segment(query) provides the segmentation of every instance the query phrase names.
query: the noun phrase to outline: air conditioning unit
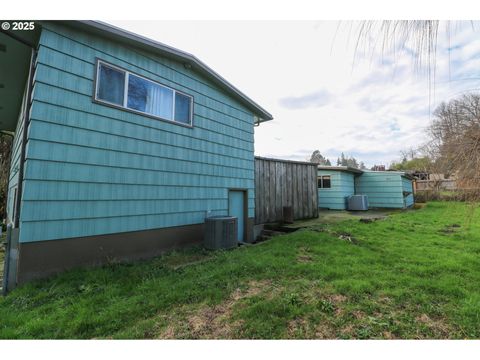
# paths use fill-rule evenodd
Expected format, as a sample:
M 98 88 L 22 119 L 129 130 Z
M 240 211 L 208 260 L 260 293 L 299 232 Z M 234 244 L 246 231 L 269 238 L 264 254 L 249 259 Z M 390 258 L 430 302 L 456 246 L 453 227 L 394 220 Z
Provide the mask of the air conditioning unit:
M 237 241 L 238 235 L 237 236 L 238 231 L 237 218 L 228 216 L 215 216 L 211 217 L 207 217 L 205 221 L 205 228 L 204 247 L 211 250 L 222 249 L 228 249 L 237 247 L 238 243 Z
M 364 211 L 368 210 L 368 199 L 367 195 L 353 195 L 348 197 L 348 207 L 347 205 L 348 210 L 359 211 Z

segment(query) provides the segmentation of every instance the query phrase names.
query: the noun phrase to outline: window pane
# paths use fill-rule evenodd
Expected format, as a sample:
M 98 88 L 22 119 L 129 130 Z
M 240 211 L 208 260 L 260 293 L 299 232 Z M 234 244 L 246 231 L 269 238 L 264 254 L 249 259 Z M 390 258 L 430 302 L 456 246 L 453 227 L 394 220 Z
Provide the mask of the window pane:
M 173 106 L 173 90 L 166 88 L 131 74 L 129 75 L 128 96 L 127 107 L 160 117 L 165 119 L 172 120 Z
M 323 188 L 331 188 L 331 185 L 330 176 L 323 176 Z
M 128 90 L 127 107 L 136 110 L 144 112 L 146 111 L 147 95 L 148 92 L 147 87 L 148 82 L 136 76 L 130 74 L 129 77 Z
M 318 179 L 317 177 L 317 186 L 318 188 L 322 188 L 322 184 L 320 176 Z
M 98 99 L 102 100 L 119 105 L 123 105 L 124 94 L 125 78 L 125 72 L 108 67 L 103 64 L 100 64 L 98 82 L 99 80 L 97 98 Z
M 175 98 L 175 121 L 182 122 L 180 123 L 190 124 L 190 116 L 191 98 L 182 94 L 178 93 L 176 93 Z

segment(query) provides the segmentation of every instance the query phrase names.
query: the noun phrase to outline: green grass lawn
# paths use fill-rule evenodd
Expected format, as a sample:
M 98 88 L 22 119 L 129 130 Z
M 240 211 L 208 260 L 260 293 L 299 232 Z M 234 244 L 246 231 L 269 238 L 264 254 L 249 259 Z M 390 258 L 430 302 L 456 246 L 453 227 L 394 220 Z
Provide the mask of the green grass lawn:
M 0 298 L 0 338 L 309 338 L 384 338 L 480 338 L 480 207 L 470 204 L 450 202 L 432 202 L 422 209 L 398 212 L 383 220 L 366 223 L 351 219 L 326 223 L 309 221 L 308 228 L 253 246 L 246 246 L 230 251 L 207 252 L 198 248 L 174 252 L 153 260 L 129 265 L 112 265 L 96 269 L 70 271 L 49 280 L 31 283 L 15 290 L 5 298 Z

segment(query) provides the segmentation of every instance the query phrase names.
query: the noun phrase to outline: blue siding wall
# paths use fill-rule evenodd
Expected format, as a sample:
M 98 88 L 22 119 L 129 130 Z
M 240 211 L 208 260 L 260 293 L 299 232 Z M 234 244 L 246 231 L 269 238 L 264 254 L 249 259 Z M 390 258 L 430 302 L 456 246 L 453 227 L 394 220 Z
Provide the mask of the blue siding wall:
M 372 172 L 366 171 L 356 179 L 356 194 L 363 195 L 367 195 L 368 197 L 369 208 L 401 208 L 405 207 L 402 190 L 402 181 L 400 173 L 390 172 Z
M 346 197 L 354 194 L 355 189 L 354 186 L 354 174 L 348 172 L 340 171 L 318 170 L 318 176 L 325 175 L 331 175 L 331 188 L 318 188 L 318 207 L 322 208 L 342 210 L 346 209 Z
M 405 197 L 404 198 L 406 207 L 410 207 L 414 204 L 413 187 L 412 180 L 402 176 L 402 190 L 410 193 L 411 194 Z
M 50 24 L 42 30 L 37 61 L 26 164 L 20 238 L 21 242 L 59 239 L 202 223 L 208 210 L 213 215 L 228 215 L 228 188 L 248 189 L 248 216 L 254 217 L 254 144 L 253 113 L 206 79 L 185 68 L 182 64 L 129 48 L 101 38 L 77 32 L 57 24 Z M 92 102 L 94 72 L 96 57 L 194 96 L 194 110 L 193 129 L 98 104 Z

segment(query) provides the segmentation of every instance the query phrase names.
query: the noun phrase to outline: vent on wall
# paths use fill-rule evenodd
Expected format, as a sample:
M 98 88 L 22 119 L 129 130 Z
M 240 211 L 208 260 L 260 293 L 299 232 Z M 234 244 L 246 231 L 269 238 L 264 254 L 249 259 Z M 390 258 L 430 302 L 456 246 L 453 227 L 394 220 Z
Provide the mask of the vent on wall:
M 349 196 L 347 201 L 348 205 L 348 210 L 359 211 L 364 211 L 368 210 L 368 199 L 367 195 L 351 195 L 353 196 Z

